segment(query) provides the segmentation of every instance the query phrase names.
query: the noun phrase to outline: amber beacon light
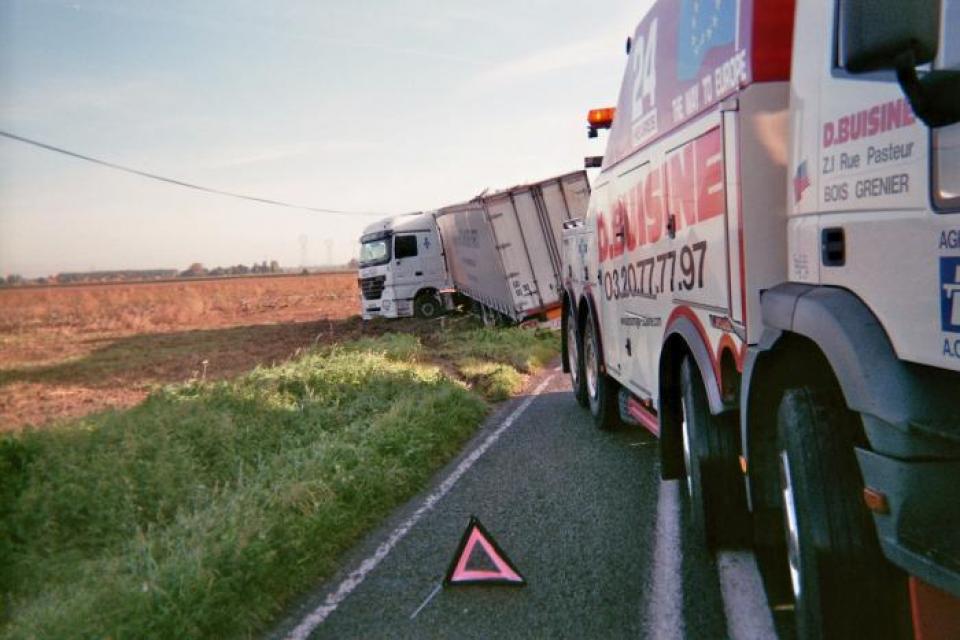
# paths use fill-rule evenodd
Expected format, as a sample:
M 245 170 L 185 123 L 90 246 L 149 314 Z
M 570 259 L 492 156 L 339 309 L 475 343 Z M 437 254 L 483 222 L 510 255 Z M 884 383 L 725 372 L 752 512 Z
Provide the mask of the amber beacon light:
M 593 109 L 588 112 L 587 117 L 589 127 L 588 134 L 591 138 L 596 137 L 598 129 L 607 129 L 611 127 L 616 111 L 615 107 L 606 107 L 608 108 Z

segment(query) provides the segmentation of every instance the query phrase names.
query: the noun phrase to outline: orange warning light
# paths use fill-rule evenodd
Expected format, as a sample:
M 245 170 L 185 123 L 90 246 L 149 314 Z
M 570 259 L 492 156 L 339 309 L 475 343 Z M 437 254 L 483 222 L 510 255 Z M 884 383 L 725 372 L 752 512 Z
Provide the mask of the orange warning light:
M 587 119 L 591 128 L 596 129 L 605 129 L 611 127 L 615 115 L 616 109 L 613 107 L 606 107 L 608 108 L 593 109 L 588 112 Z
M 864 501 L 869 510 L 879 514 L 889 514 L 890 510 L 887 496 L 882 492 L 867 486 L 863 491 Z

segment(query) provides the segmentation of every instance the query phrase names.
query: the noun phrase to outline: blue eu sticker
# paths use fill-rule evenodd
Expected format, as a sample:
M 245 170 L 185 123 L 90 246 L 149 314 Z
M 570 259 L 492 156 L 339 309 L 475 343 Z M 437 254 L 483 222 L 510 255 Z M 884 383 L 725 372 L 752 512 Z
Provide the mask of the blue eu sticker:
M 960 257 L 944 257 L 940 259 L 941 312 L 942 330 L 956 333 L 960 333 Z

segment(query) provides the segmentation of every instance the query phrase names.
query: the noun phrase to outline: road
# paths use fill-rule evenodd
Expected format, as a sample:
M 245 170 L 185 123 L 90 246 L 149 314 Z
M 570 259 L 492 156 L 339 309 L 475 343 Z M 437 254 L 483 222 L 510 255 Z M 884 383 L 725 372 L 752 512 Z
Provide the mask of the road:
M 316 590 L 275 632 L 275 638 L 618 638 L 768 638 L 776 637 L 752 558 L 745 552 L 726 552 L 715 558 L 687 534 L 684 524 L 686 504 L 678 481 L 660 481 L 656 440 L 638 427 L 600 433 L 569 391 L 568 377 L 553 368 L 532 382 L 526 396 L 510 401 L 494 414 L 460 456 L 437 476 L 436 484 L 374 532 L 346 558 L 343 572 Z M 440 586 L 471 514 L 477 516 L 527 580 L 526 587 L 482 586 Z

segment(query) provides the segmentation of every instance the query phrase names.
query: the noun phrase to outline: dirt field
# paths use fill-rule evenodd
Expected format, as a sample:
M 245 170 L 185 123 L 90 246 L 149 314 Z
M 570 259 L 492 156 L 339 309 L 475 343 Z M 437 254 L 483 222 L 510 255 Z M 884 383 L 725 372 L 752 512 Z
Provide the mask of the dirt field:
M 353 272 L 289 277 L 251 277 L 201 281 L 0 289 L 0 431 L 17 429 L 26 425 L 42 425 L 58 418 L 72 417 L 112 407 L 126 407 L 140 402 L 153 386 L 185 381 L 194 378 L 219 379 L 250 370 L 256 365 L 281 361 L 316 343 L 348 338 L 361 333 L 356 276 Z

